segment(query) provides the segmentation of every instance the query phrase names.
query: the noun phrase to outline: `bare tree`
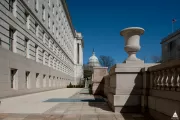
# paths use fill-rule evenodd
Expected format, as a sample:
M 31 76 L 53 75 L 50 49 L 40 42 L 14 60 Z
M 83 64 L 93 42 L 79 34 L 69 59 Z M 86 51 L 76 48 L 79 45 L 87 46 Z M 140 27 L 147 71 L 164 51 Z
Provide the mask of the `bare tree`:
M 99 55 L 99 61 L 101 65 L 101 66 L 106 67 L 108 67 L 108 71 L 115 63 L 115 61 L 112 57 L 108 56 L 101 55 L 100 57 Z
M 161 57 L 159 56 L 151 56 L 151 58 L 152 62 L 157 63 L 161 63 Z

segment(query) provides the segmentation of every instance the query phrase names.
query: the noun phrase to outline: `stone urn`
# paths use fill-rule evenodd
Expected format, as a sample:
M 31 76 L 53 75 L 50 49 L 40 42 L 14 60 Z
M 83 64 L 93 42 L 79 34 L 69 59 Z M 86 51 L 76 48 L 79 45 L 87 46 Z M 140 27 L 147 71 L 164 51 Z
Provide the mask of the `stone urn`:
M 123 29 L 120 33 L 120 35 L 124 37 L 125 41 L 125 46 L 124 48 L 127 53 L 128 53 L 128 57 L 125 62 L 127 63 L 128 62 L 143 62 L 143 63 L 145 62 L 141 60 L 136 57 L 136 53 L 140 50 L 141 46 L 140 48 L 140 35 L 142 35 L 143 34 L 145 30 L 143 28 L 137 27 L 131 27 Z

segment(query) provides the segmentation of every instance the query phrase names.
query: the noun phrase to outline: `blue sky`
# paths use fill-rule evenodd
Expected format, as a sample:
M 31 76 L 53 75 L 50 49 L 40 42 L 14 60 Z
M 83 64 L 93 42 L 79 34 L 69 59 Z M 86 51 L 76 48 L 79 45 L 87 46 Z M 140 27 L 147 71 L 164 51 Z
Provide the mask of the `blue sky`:
M 83 34 L 85 46 L 84 47 L 84 63 L 88 63 L 88 59 L 92 54 L 92 50 L 94 47 L 97 56 L 104 55 L 111 56 L 117 61 L 115 62 L 121 63 L 128 56 L 124 50 L 124 39 L 120 35 L 120 30 L 127 27 L 141 27 L 145 29 L 145 33 L 141 38 L 141 50 L 136 55 L 143 60 L 145 56 L 148 60 L 148 62 L 151 62 L 151 56 L 155 55 L 160 57 L 161 53 L 161 47 L 160 42 L 162 38 L 163 38 L 172 32 L 172 19 L 174 18 L 179 19 L 175 24 L 175 29 L 180 28 L 180 5 L 180 0 L 136 0 L 66 0 L 68 5 L 69 11 L 72 19 L 73 25 L 75 29 Z

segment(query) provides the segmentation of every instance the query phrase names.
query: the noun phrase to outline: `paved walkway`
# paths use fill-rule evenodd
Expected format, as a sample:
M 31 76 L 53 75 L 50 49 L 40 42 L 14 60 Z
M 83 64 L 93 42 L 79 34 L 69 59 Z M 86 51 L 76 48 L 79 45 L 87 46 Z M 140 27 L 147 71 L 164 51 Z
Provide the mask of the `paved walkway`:
M 124 114 L 116 113 L 112 112 L 105 101 L 98 102 L 95 100 L 104 99 L 100 96 L 97 96 L 89 95 L 87 89 L 82 89 L 70 88 L 68 89 L 63 89 L 46 92 L 33 94 L 29 95 L 4 99 L 2 100 L 2 104 L 0 107 L 0 120 L 152 120 L 150 119 L 145 119 L 142 115 L 136 114 Z M 54 101 L 46 102 L 50 99 L 57 99 Z M 66 100 L 73 100 L 71 102 L 66 102 Z M 72 102 L 74 99 L 76 101 Z
M 66 89 L 61 89 L 50 91 L 43 92 L 39 93 L 25 95 L 21 96 L 14 97 L 2 99 L 1 98 L 0 113 L 21 113 L 28 114 L 30 113 L 41 114 L 45 112 L 51 108 L 59 104 L 60 103 L 52 102 L 43 102 L 45 101 L 52 98 L 68 98 L 70 97 L 81 90 L 81 88 L 75 88 L 71 89 L 65 88 Z

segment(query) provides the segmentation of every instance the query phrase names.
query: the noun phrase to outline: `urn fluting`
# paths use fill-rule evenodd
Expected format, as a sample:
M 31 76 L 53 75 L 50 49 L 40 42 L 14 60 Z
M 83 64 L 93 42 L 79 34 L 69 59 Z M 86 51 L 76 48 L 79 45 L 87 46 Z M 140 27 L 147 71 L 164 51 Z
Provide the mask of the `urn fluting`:
M 136 57 L 136 53 L 140 50 L 141 46 L 140 48 L 140 34 L 141 36 L 144 32 L 144 29 L 139 27 L 130 27 L 128 28 L 123 29 L 120 33 L 120 35 L 124 37 L 125 41 L 125 46 L 124 48 L 125 50 L 128 54 L 128 59 L 127 57 L 126 61 L 137 61 L 141 60 Z

